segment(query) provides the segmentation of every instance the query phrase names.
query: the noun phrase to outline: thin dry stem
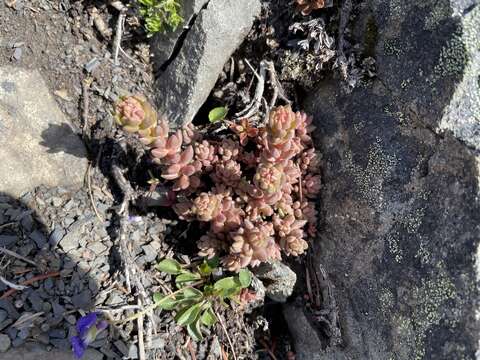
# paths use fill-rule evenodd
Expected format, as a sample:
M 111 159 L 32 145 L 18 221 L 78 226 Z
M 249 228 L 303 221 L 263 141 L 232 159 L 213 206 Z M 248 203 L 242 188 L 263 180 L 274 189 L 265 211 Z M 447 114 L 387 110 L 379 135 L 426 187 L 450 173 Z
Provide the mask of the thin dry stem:
M 222 318 L 218 313 L 218 312 L 215 311 L 215 314 L 218 319 L 221 326 L 223 330 L 228 342 L 232 352 L 233 359 L 236 360 L 238 360 L 237 359 L 234 347 L 227 330 Z

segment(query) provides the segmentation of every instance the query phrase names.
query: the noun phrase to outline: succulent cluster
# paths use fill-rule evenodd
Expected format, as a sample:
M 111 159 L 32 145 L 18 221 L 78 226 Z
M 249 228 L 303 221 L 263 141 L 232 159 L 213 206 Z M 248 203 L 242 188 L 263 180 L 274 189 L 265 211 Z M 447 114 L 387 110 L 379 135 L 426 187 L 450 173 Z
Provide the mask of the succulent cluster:
M 218 256 L 228 270 L 237 271 L 250 265 L 255 266 L 263 262 L 280 259 L 282 254 L 299 256 L 308 248 L 306 237 L 316 235 L 317 212 L 313 200 L 320 190 L 321 178 L 319 173 L 321 155 L 315 149 L 310 135 L 313 129 L 312 118 L 301 112 L 293 112 L 290 106 L 280 106 L 272 110 L 265 125 L 256 127 L 246 119 L 234 123 L 229 121 L 230 127 L 226 134 L 219 137 L 203 135 L 191 124 L 170 134 L 167 121 L 157 122 L 149 105 L 139 96 L 123 98 L 117 105 L 117 121 L 126 131 L 138 133 L 142 142 L 150 148 L 153 161 L 162 167 L 161 177 L 172 184 L 172 190 L 176 192 L 175 211 L 181 219 L 203 223 L 206 230 L 198 242 L 199 254 L 211 258 Z

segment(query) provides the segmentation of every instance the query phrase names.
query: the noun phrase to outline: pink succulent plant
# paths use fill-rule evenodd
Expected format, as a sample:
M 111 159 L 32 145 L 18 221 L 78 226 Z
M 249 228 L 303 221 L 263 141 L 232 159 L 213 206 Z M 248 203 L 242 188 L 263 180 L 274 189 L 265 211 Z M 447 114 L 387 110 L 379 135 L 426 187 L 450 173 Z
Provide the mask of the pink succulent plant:
M 218 162 L 215 167 L 215 172 L 211 176 L 214 180 L 216 182 L 225 184 L 226 186 L 230 186 L 234 187 L 237 186 L 241 178 L 242 173 L 241 169 L 241 165 L 237 161 L 230 159 L 230 160 Z
M 231 139 L 223 139 L 219 145 L 218 148 L 218 153 L 222 160 L 226 161 L 229 160 L 236 160 L 240 152 L 240 145 Z
M 201 163 L 197 160 L 193 160 L 194 151 L 192 146 L 188 146 L 185 150 L 183 150 L 179 156 L 178 162 L 176 162 L 169 166 L 163 174 L 162 172 L 162 177 L 167 180 L 176 180 L 173 190 L 177 191 L 186 189 L 190 186 L 196 187 L 199 183 L 199 179 L 193 176 L 196 172 L 200 171 L 201 167 Z
M 320 175 L 307 174 L 303 180 L 302 178 L 302 186 L 303 194 L 307 196 L 308 197 L 312 198 L 316 197 L 319 193 L 321 188 L 321 179 Z
M 143 96 L 136 95 L 132 96 L 122 97 L 115 107 L 115 118 L 117 123 L 122 126 L 123 130 L 132 133 L 138 133 L 143 136 L 148 136 L 155 127 L 157 123 L 157 114 Z
M 274 165 L 270 163 L 261 163 L 257 169 L 257 171 L 253 179 L 255 185 L 262 191 L 266 194 L 269 195 L 279 191 L 283 185 L 285 181 L 285 177 L 284 170 L 282 166 L 278 164 Z
M 196 159 L 201 162 L 204 168 L 206 172 L 212 170 L 213 166 L 217 161 L 218 157 L 216 154 L 216 148 L 207 141 L 203 140 L 202 142 L 198 142 L 194 144 L 194 148 L 195 154 Z
M 206 133 L 202 136 L 199 130 L 191 124 L 171 134 L 167 121 L 163 120 L 157 124 L 157 115 L 142 97 L 126 97 L 116 106 L 116 120 L 126 131 L 138 133 L 141 142 L 150 148 L 153 161 L 161 167 L 164 186 L 171 185 L 176 194 L 173 208 L 180 219 L 187 221 L 197 221 L 210 224 L 208 232 L 198 240 L 199 255 L 208 257 L 221 256 L 223 265 L 230 271 L 237 271 L 248 266 L 255 266 L 263 262 L 281 259 L 281 251 L 288 255 L 299 256 L 308 248 L 307 236 L 316 236 L 318 216 L 313 200 L 321 189 L 320 165 L 321 155 L 315 151 L 311 137 L 313 129 L 312 118 L 301 112 L 293 112 L 290 106 L 280 106 L 271 111 L 266 126 L 256 127 L 245 118 L 229 127 L 234 136 L 220 140 Z
M 247 265 L 256 266 L 263 262 L 279 259 L 281 258 L 280 251 L 273 237 L 274 233 L 273 226 L 271 223 L 263 222 L 253 223 L 249 220 L 245 220 L 243 226 L 233 233 L 231 235 L 233 242 L 230 248 L 231 254 L 235 256 L 229 260 L 237 259 L 230 264 L 232 271 L 238 271 L 238 267 L 243 268 L 247 266 Z
M 239 139 L 240 145 L 245 146 L 248 140 L 248 138 L 253 138 L 257 137 L 258 133 L 259 133 L 258 128 L 252 126 L 248 118 L 242 118 L 239 123 L 233 123 L 230 127 L 239 137 Z
M 296 127 L 296 136 L 300 138 L 304 144 L 311 144 L 312 140 L 310 134 L 316 127 L 312 125 L 312 122 L 313 118 L 305 113 L 303 112 L 296 112 L 295 114 L 297 126 Z

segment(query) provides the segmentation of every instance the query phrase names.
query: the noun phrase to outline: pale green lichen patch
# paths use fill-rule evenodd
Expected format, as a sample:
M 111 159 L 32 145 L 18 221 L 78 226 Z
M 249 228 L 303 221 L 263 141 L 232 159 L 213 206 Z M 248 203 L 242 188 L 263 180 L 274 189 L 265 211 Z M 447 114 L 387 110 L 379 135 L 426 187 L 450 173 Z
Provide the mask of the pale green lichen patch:
M 369 205 L 375 208 L 380 209 L 384 206 L 385 202 L 383 188 L 384 181 L 388 179 L 394 168 L 397 163 L 397 158 L 385 152 L 381 145 L 381 140 L 377 138 L 377 141 L 369 147 L 367 154 L 368 161 L 365 168 L 355 163 L 352 154 L 349 150 L 345 155 L 346 169 L 351 175 L 362 197 L 367 201 Z
M 461 76 L 466 66 L 468 59 L 464 42 L 460 33 L 456 33 L 450 40 L 446 46 L 441 49 L 440 56 L 437 64 L 434 68 L 431 77 L 427 81 L 432 84 L 441 79 L 448 76 Z
M 437 1 L 433 6 L 430 13 L 426 16 L 425 20 L 424 29 L 430 31 L 434 30 L 439 26 L 440 22 L 450 17 L 452 13 L 449 1 Z
M 411 304 L 411 313 L 397 313 L 393 315 L 393 328 L 394 336 L 402 346 L 398 346 L 406 353 L 398 354 L 400 359 L 424 360 L 426 353 L 426 339 L 431 333 L 432 328 L 445 320 L 445 312 L 446 302 L 451 300 L 456 301 L 458 298 L 457 289 L 440 263 L 438 272 L 430 278 L 421 279 L 419 286 L 412 284 L 412 288 L 403 293 L 400 301 Z
M 399 235 L 398 231 L 397 231 L 387 234 L 386 239 L 389 251 L 397 263 L 400 263 L 403 259 L 403 251 L 400 246 L 399 239 Z

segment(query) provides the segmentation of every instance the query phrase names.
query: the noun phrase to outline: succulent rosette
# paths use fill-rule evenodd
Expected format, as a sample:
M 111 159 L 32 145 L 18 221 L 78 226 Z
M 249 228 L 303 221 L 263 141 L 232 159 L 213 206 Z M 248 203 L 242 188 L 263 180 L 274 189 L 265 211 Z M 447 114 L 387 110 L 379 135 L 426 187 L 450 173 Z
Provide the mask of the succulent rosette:
M 140 95 L 122 97 L 115 107 L 115 121 L 122 127 L 124 131 L 132 133 L 137 133 L 142 137 L 148 139 L 152 137 L 155 128 L 157 124 L 157 114 L 155 111 L 144 97 Z

